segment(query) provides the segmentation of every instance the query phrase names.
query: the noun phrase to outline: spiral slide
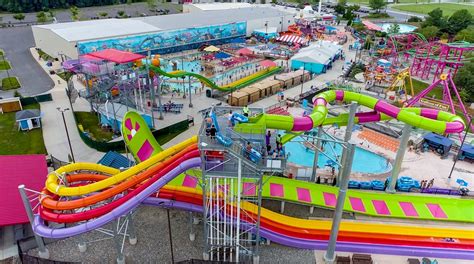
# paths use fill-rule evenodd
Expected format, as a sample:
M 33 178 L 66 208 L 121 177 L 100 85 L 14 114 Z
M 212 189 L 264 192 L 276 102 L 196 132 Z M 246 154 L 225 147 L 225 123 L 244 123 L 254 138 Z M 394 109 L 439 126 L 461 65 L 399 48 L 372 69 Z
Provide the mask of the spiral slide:
M 257 72 L 253 74 L 236 81 L 224 86 L 219 86 L 209 79 L 199 74 L 180 70 L 171 72 L 165 72 L 159 67 L 154 66 L 150 65 L 150 70 L 160 75 L 172 78 L 179 78 L 187 76 L 191 76 L 198 79 L 207 86 L 213 89 L 221 91 L 229 91 L 242 88 L 272 75 L 280 71 L 282 67 L 273 66 Z

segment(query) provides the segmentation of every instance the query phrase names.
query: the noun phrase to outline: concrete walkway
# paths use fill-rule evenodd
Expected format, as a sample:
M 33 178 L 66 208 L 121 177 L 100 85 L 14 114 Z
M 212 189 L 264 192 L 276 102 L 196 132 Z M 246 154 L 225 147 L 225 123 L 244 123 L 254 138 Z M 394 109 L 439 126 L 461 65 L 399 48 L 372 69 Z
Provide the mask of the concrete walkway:
M 60 109 L 71 108 L 65 89 L 66 87 L 66 82 L 56 75 L 49 75 L 56 85 L 48 92 L 52 94 L 53 101 L 40 103 L 42 115 L 42 126 L 44 142 L 48 153 L 58 159 L 64 161 L 68 161 L 68 156 L 70 153 L 66 134 L 61 114 L 57 109 L 57 107 L 62 107 Z M 64 112 L 74 155 L 77 162 L 91 162 L 95 163 L 102 157 L 103 153 L 97 151 L 87 146 L 80 137 L 76 125 L 72 110 Z M 33 57 L 42 67 L 48 73 L 50 69 L 38 62 L 38 53 L 34 48 L 30 48 L 30 51 Z

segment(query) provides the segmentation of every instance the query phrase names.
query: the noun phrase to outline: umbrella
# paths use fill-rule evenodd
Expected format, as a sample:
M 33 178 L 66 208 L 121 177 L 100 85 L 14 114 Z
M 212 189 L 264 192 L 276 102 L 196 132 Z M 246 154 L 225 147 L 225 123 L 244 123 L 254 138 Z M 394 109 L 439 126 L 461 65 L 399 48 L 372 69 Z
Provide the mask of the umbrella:
M 253 54 L 253 51 L 247 48 L 241 48 L 243 49 L 239 49 L 237 52 L 238 54 L 243 55 L 248 55 Z
M 223 52 L 218 52 L 220 53 L 216 53 L 214 57 L 217 59 L 225 59 L 230 57 L 232 56 L 228 54 Z
M 468 183 L 462 179 L 457 179 L 456 182 L 457 183 L 461 186 L 463 187 L 467 187 L 468 185 Z
M 220 50 L 220 49 L 212 45 L 207 47 L 203 50 L 205 51 L 210 52 L 216 52 Z
M 270 60 L 263 60 L 265 61 L 261 61 L 260 64 L 263 67 L 271 67 L 276 66 L 276 63 Z

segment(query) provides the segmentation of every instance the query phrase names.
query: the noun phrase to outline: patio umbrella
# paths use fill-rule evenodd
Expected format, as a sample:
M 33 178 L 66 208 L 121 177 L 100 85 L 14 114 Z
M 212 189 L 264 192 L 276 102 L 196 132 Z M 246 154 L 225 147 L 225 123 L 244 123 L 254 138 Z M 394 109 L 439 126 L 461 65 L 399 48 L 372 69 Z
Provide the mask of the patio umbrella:
M 216 52 L 220 50 L 220 49 L 212 45 L 207 47 L 203 50 L 205 51 L 210 52 Z
M 270 60 L 263 60 L 265 61 L 261 61 L 260 64 L 263 67 L 271 67 L 276 66 L 276 63 Z
M 223 52 L 220 52 L 216 53 L 214 57 L 217 59 L 225 59 L 231 57 L 229 54 Z

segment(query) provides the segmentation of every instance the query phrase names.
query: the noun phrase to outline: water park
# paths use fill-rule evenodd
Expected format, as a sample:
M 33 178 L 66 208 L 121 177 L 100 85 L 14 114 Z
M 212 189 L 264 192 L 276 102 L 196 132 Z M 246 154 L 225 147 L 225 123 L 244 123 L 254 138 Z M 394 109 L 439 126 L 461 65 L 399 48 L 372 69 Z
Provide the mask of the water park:
M 35 155 L 20 172 L 37 178 L 14 177 L 20 160 L 17 156 L 0 156 L 0 163 L 11 176 L 5 181 L 6 191 L 13 198 L 10 206 L 19 219 L 0 219 L 0 225 L 22 224 L 31 246 L 24 250 L 18 243 L 24 261 L 71 263 L 401 263 L 469 263 L 474 261 L 474 195 L 470 190 L 474 173 L 474 103 L 460 78 L 474 51 L 474 43 L 425 38 L 414 25 L 402 24 L 398 32 L 392 33 L 394 22 L 372 22 L 363 18 L 342 26 L 336 15 L 311 8 L 293 9 L 276 5 L 247 5 L 243 3 L 187 4 L 189 13 L 145 17 L 47 24 L 32 27 L 36 48 L 31 49 L 32 57 L 54 78 L 60 74 L 70 76 L 67 80 L 58 79 L 48 102 L 41 102 L 41 122 L 47 151 L 59 147 L 69 160 L 58 154 L 47 163 Z M 47 133 L 53 119 L 59 119 L 61 124 L 50 137 Z M 60 59 L 43 60 L 37 56 L 40 50 Z M 95 116 L 91 125 L 78 118 L 78 114 Z M 20 98 L 14 102 L 21 109 L 28 100 Z M 48 118 L 49 107 L 56 114 Z M 10 105 L 0 107 L 10 113 Z M 97 139 L 107 133 L 108 140 Z

